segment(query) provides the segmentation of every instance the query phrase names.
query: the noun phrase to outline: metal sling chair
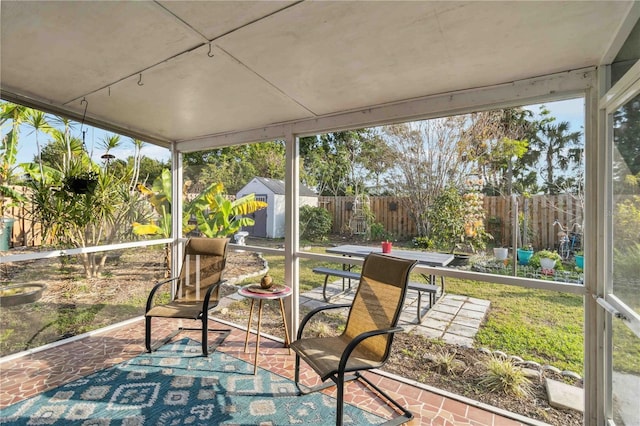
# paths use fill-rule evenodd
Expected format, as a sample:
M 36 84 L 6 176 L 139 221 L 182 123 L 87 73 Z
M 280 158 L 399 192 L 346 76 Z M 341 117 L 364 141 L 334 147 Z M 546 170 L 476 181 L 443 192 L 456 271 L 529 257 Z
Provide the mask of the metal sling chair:
M 384 364 L 389 356 L 394 333 L 402 331 L 397 325 L 403 306 L 409 275 L 416 261 L 396 258 L 391 256 L 379 254 L 369 254 L 364 262 L 360 282 L 352 304 L 331 305 L 318 308 L 308 313 L 301 322 L 297 338 L 291 345 L 291 349 L 296 353 L 295 368 L 295 382 L 301 393 L 305 394 L 337 385 L 336 425 L 343 425 L 344 385 L 346 381 L 360 379 L 368 384 L 400 411 L 403 415 L 385 424 L 392 425 L 401 424 L 413 418 L 413 414 L 358 372 L 378 368 Z M 325 310 L 350 307 L 345 330 L 339 337 L 328 337 L 302 338 L 305 326 L 314 315 Z M 329 378 L 333 381 L 309 388 L 299 383 L 300 375 L 300 359 L 304 360 L 320 377 L 323 383 Z M 353 375 L 345 376 L 353 371 Z
M 187 241 L 184 251 L 183 262 L 179 276 L 157 283 L 151 291 L 147 301 L 145 317 L 145 344 L 147 351 L 151 352 L 170 340 L 183 330 L 202 330 L 202 351 L 204 356 L 208 356 L 209 352 L 229 335 L 231 329 L 208 329 L 208 311 L 218 305 L 219 299 L 219 287 L 222 282 L 222 275 L 226 262 L 228 239 L 220 238 L 191 238 Z M 151 325 L 153 317 L 201 320 L 202 328 L 191 328 L 181 327 L 164 339 L 152 346 L 151 341 Z M 155 304 L 155 296 L 159 289 L 175 282 L 176 286 L 175 296 L 168 304 Z M 208 334 L 211 331 L 222 333 L 216 344 L 208 346 Z

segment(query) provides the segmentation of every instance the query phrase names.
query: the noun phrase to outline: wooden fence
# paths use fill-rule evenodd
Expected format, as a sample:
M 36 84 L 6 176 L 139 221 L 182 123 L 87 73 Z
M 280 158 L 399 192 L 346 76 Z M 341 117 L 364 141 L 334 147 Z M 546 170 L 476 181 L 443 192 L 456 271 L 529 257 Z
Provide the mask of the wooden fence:
M 513 201 L 517 202 L 519 214 L 526 219 L 529 241 L 536 249 L 557 247 L 559 227 L 552 225 L 556 219 L 564 226 L 570 226 L 574 223 L 582 224 L 583 212 L 581 201 L 570 195 L 537 195 L 529 198 L 517 197 L 484 197 L 485 228 L 495 238 L 495 245 L 511 246 L 513 227 Z M 397 239 L 407 239 L 416 236 L 416 225 L 402 199 L 395 197 L 369 197 L 368 206 L 375 222 L 382 224 L 385 231 Z M 340 197 L 324 196 L 319 198 L 319 205 L 329 211 L 333 219 L 332 226 L 332 233 L 341 234 L 362 234 L 366 232 L 366 220 L 363 214 L 364 209 L 351 197 Z M 42 229 L 40 224 L 33 221 L 32 207 L 28 202 L 20 207 L 13 207 L 6 209 L 5 216 L 15 218 L 11 243 L 13 247 L 36 247 L 42 245 Z
M 401 199 L 394 197 L 369 197 L 369 208 L 375 219 L 374 221 L 383 225 L 386 232 L 391 234 L 396 238 L 405 239 L 416 235 L 416 228 L 415 223 L 410 217 L 410 212 L 404 205 Z M 332 226 L 332 233 L 346 234 L 351 233 L 361 233 L 362 210 L 358 208 L 356 201 L 353 197 L 343 197 L 323 196 L 319 198 L 319 205 L 329 211 L 333 219 Z
M 516 202 L 519 214 L 528 229 L 527 239 L 536 249 L 557 247 L 560 227 L 552 225 L 556 219 L 564 226 L 571 226 L 574 222 L 582 226 L 583 212 L 581 201 L 570 195 L 562 195 L 538 195 L 526 198 L 521 196 L 513 197 L 484 197 L 485 228 L 494 237 L 495 245 L 511 246 L 513 231 L 513 203 Z M 382 224 L 386 232 L 392 234 L 394 238 L 407 239 L 416 235 L 416 226 L 402 200 L 395 197 L 370 197 L 368 203 L 375 222 Z M 319 197 L 319 205 L 329 211 L 333 218 L 332 233 L 362 233 L 361 216 L 362 207 L 356 205 L 354 197 L 329 197 Z
M 5 207 L 4 217 L 14 218 L 14 220 L 10 245 L 14 247 L 37 247 L 42 245 L 42 228 L 40 223 L 33 220 L 33 206 L 29 201 L 19 206 Z M 28 199 L 31 197 L 28 189 L 22 186 L 12 186 L 12 188 L 22 194 Z

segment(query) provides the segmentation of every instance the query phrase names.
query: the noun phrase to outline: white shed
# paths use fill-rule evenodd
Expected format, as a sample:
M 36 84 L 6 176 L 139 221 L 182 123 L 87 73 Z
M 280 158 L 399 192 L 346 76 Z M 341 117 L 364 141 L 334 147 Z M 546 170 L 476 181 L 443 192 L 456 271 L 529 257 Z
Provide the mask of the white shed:
M 265 209 L 259 210 L 252 215 L 255 221 L 254 227 L 243 229 L 253 236 L 271 238 L 283 238 L 285 234 L 285 182 L 281 180 L 259 177 L 255 177 L 236 194 L 238 198 L 253 193 L 254 193 L 257 200 L 267 202 L 269 206 Z M 300 185 L 299 194 L 300 198 L 299 202 L 301 206 L 308 205 L 318 207 L 318 197 L 316 193 L 303 185 Z

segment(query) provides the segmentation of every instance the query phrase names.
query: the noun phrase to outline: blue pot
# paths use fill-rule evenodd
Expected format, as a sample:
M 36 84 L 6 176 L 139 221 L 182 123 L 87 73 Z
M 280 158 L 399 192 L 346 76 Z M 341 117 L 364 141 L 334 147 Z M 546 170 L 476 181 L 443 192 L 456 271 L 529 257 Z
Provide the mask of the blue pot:
M 527 265 L 534 252 L 531 250 L 521 249 L 517 249 L 517 253 L 518 261 L 520 265 Z
M 16 219 L 3 217 L 0 220 L 0 227 L 3 227 L 0 230 L 0 251 L 6 251 L 10 249 L 10 245 L 11 241 L 13 225 Z
M 577 267 L 581 269 L 584 269 L 584 256 L 582 255 L 576 255 L 575 258 L 575 262 Z

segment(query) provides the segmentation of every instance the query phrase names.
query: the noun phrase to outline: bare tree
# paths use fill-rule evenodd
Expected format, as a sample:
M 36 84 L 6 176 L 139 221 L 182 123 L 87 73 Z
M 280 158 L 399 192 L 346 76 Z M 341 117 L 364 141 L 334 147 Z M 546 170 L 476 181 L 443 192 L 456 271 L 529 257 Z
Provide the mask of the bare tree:
M 465 179 L 472 171 L 472 163 L 464 159 L 464 149 L 460 144 L 467 119 L 466 115 L 382 127 L 382 135 L 392 149 L 394 167 L 388 172 L 387 185 L 397 196 L 402 197 L 416 225 L 418 236 L 424 236 L 428 234 L 427 210 L 435 198 L 447 186 L 461 187 Z

